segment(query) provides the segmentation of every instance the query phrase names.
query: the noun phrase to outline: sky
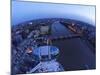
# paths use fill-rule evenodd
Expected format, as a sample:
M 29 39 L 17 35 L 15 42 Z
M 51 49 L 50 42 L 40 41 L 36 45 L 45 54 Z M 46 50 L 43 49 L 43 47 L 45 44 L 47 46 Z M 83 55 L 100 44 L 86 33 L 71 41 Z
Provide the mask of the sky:
M 19 1 L 21 2 L 17 1 L 12 1 L 12 25 L 15 25 L 26 21 L 38 19 L 45 18 L 60 18 L 73 19 L 82 21 L 90 24 L 95 25 L 95 6 L 79 5 L 63 4 L 46 3 L 41 3 L 37 2 L 39 3 L 33 2 L 25 2 Z

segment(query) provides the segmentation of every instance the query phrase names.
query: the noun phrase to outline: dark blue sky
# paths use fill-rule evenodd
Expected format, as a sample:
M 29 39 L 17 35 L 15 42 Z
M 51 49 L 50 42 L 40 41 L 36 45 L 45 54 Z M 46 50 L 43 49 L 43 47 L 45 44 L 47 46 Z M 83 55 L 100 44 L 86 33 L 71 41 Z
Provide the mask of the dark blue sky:
M 36 19 L 45 18 L 63 18 L 74 19 L 89 23 L 90 24 L 96 25 L 95 24 L 95 6 L 91 6 L 77 5 L 72 5 L 62 4 L 58 4 L 42 3 L 28 2 L 24 2 L 12 1 L 12 25 L 14 25 L 22 22 Z

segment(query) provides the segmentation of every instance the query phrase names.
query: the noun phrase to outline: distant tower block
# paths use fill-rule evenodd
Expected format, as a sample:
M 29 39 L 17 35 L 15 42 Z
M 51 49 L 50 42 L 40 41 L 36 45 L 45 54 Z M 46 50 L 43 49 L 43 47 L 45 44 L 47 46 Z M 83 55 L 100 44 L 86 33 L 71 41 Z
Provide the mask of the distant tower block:
M 37 72 L 35 73 L 48 72 L 55 72 L 64 71 L 64 70 L 60 63 L 56 61 L 56 59 L 59 53 L 59 49 L 57 47 L 53 46 L 42 46 L 37 48 L 33 51 L 33 55 L 35 60 L 41 62 L 27 73 L 32 73 Z

